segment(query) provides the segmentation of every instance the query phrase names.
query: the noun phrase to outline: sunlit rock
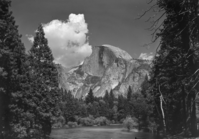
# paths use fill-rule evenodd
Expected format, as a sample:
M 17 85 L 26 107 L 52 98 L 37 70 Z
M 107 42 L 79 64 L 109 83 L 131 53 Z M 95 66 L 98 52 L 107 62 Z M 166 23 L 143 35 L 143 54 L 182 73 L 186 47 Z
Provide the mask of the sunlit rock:
M 110 91 L 112 88 L 114 94 L 117 95 L 121 94 L 126 95 L 129 86 L 133 87 L 132 88 L 133 92 L 136 92 L 140 90 L 140 87 L 146 76 L 150 75 L 149 74 L 150 67 L 149 64 L 151 63 L 145 60 L 138 59 L 134 59 L 126 52 L 117 47 L 112 46 L 108 45 L 101 46 L 96 46 L 92 48 L 92 54 L 84 60 L 84 62 L 80 65 L 69 70 L 64 69 L 60 64 L 58 67 L 59 77 L 59 81 L 60 87 L 66 90 L 70 90 L 75 97 L 78 98 L 85 97 L 91 88 L 95 96 L 99 97 L 105 94 L 106 90 Z

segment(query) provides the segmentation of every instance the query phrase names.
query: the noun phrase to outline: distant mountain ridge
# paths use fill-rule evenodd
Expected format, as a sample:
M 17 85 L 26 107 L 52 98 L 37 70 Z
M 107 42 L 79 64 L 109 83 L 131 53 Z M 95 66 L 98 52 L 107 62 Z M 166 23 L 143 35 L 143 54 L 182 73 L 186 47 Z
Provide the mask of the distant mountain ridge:
M 57 67 L 59 74 L 59 83 L 60 87 L 66 90 L 70 90 L 75 97 L 78 98 L 85 97 L 91 88 L 95 96 L 99 97 L 104 96 L 106 90 L 110 91 L 112 89 L 114 94 L 117 95 L 121 94 L 126 95 L 129 86 L 133 87 L 132 88 L 133 92 L 139 91 L 142 83 L 145 79 L 145 76 L 149 76 L 150 66 L 151 61 L 147 60 L 138 59 L 134 59 L 126 52 L 117 47 L 109 45 L 104 45 L 100 46 L 94 46 L 92 49 L 92 54 L 84 60 L 82 64 L 69 70 L 69 71 L 59 64 Z

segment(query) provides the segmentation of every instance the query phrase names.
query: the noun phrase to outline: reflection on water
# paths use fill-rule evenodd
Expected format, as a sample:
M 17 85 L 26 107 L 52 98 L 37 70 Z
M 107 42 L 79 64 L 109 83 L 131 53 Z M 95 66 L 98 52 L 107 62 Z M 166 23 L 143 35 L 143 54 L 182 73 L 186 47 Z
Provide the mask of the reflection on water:
M 121 125 L 111 125 L 113 126 L 97 127 L 83 127 L 68 129 L 56 129 L 52 131 L 51 136 L 52 139 L 135 139 L 135 137 L 138 139 L 161 139 L 161 137 L 159 136 L 154 135 L 150 133 L 139 132 L 135 132 L 133 131 L 127 132 L 123 127 L 122 129 Z

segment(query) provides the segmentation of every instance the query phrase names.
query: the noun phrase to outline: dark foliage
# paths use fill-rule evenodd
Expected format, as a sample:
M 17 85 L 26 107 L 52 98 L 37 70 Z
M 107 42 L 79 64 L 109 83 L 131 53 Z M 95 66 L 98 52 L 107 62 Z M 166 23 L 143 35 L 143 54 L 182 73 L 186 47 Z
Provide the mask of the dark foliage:
M 86 100 L 86 104 L 93 103 L 94 101 L 94 97 L 92 89 L 91 88 L 88 94 L 85 99 Z
M 0 138 L 16 138 L 21 136 L 16 133 L 20 133 L 22 131 L 18 131 L 23 127 L 24 121 L 20 118 L 24 115 L 21 114 L 24 110 L 21 98 L 21 96 L 23 96 L 24 91 L 23 93 L 24 88 L 22 84 L 25 80 L 25 78 L 23 74 L 24 69 L 23 64 L 25 61 L 25 49 L 21 41 L 21 35 L 19 35 L 17 26 L 15 23 L 14 17 L 12 16 L 12 12 L 9 10 L 11 3 L 9 0 L 0 0 Z
M 52 53 L 49 47 L 43 30 L 42 25 L 40 25 L 37 29 L 32 48 L 30 50 L 28 59 L 29 65 L 28 72 L 30 83 L 29 81 L 30 89 L 29 91 L 30 95 L 30 104 L 29 106 L 32 111 L 33 115 L 32 120 L 30 123 L 30 129 L 36 130 L 40 134 L 46 136 L 47 136 L 51 133 L 52 121 L 52 117 L 54 116 L 58 116 L 59 114 L 59 110 L 58 105 L 57 105 L 60 99 L 60 91 L 58 88 L 58 75 L 57 70 L 54 63 L 53 62 L 53 58 Z
M 198 47 L 199 37 L 199 19 L 198 15 L 199 11 L 199 0 L 177 0 L 173 1 L 169 0 L 158 0 L 156 4 L 164 13 L 166 17 L 162 24 L 162 28 L 158 28 L 159 32 L 156 35 L 161 38 L 161 43 L 154 60 L 151 75 L 149 91 L 154 99 L 154 112 L 156 115 L 156 119 L 157 123 L 161 126 L 164 131 L 170 134 L 176 134 L 183 133 L 186 135 L 196 136 L 196 107 L 195 109 L 196 94 L 198 91 L 198 74 L 199 76 L 198 69 L 199 51 Z

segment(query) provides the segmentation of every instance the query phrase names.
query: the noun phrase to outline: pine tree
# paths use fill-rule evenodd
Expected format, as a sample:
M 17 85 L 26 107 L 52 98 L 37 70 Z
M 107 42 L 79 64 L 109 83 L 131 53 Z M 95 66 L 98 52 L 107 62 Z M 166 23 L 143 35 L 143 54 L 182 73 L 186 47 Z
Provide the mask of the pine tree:
M 94 97 L 92 89 L 90 89 L 88 94 L 85 99 L 86 103 L 87 104 L 95 102 L 94 101 Z
M 118 120 L 120 120 L 126 118 L 127 114 L 126 116 L 125 110 L 125 106 L 126 98 L 123 97 L 123 95 L 119 95 L 118 98 Z
M 126 108 L 126 114 L 129 115 L 131 114 L 131 109 L 132 111 L 131 106 L 132 92 L 131 86 L 129 86 L 127 94 L 127 98 L 126 105 L 125 110 Z
M 17 119 L 17 114 L 20 113 L 20 108 L 18 108 L 18 104 L 20 103 L 14 100 L 18 98 L 19 98 L 22 93 L 23 93 L 21 87 L 20 83 L 23 76 L 22 64 L 24 63 L 25 59 L 25 49 L 21 41 L 21 35 L 19 35 L 18 30 L 18 26 L 15 25 L 15 21 L 11 11 L 9 9 L 12 3 L 8 0 L 0 0 L 0 133 L 0 137 L 3 138 L 12 138 L 12 134 L 13 135 L 17 138 L 19 136 L 15 134 L 17 132 L 16 129 L 17 126 L 20 127 L 19 123 L 20 123 L 19 119 Z
M 66 121 L 66 123 L 70 121 L 73 121 L 74 118 L 76 113 L 78 113 L 77 105 L 76 101 L 74 97 L 69 90 L 68 93 L 65 94 L 65 99 L 62 105 L 63 105 L 62 111 L 63 113 L 63 115 Z
M 108 106 L 109 104 L 109 94 L 107 89 L 105 93 L 105 94 L 103 98 L 103 99 Z
M 131 100 L 132 95 L 132 91 L 131 86 L 129 86 L 127 94 L 127 101 L 130 102 Z
M 148 97 L 149 93 L 148 95 L 147 91 L 150 86 L 148 76 L 147 74 L 145 77 L 145 80 L 142 82 L 141 87 L 141 92 L 144 97 Z
M 35 118 L 34 122 L 32 126 L 38 130 L 38 131 L 42 131 L 43 136 L 49 135 L 51 131 L 51 127 L 52 123 L 51 122 L 52 116 L 57 115 L 58 115 L 58 110 L 57 105 L 60 99 L 60 92 L 58 88 L 58 73 L 54 63 L 53 62 L 54 59 L 51 51 L 48 45 L 47 39 L 45 38 L 45 34 L 42 25 L 40 25 L 37 29 L 32 48 L 31 48 L 29 53 L 30 71 L 29 69 L 30 74 L 32 91 L 32 95 L 34 106 L 33 108 L 35 112 Z
M 109 105 L 110 109 L 112 109 L 114 105 L 115 96 L 114 96 L 112 88 L 110 91 L 109 100 Z
M 185 132 L 185 134 L 189 132 L 194 136 L 196 132 L 196 119 L 195 104 L 196 94 L 198 91 L 198 81 L 199 77 L 198 68 L 199 63 L 198 38 L 199 31 L 198 16 L 199 11 L 198 7 L 199 1 L 197 0 L 190 1 L 186 0 L 177 0 L 173 1 L 159 0 L 157 2 L 157 6 L 166 14 L 166 18 L 162 24 L 162 28 L 159 28 L 159 32 L 156 36 L 161 38 L 161 44 L 159 49 L 153 62 L 152 74 L 152 78 L 150 79 L 151 87 L 150 91 L 154 98 L 155 106 L 155 110 L 160 119 L 165 131 L 176 134 L 177 133 Z

